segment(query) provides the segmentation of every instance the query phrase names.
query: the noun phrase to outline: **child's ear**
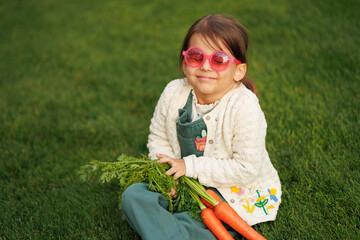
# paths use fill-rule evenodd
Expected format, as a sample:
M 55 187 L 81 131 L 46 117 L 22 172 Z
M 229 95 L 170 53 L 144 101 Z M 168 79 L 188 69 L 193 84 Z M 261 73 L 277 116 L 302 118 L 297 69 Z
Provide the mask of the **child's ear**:
M 186 67 L 185 69 L 186 65 L 186 64 L 184 60 L 182 62 L 182 69 L 185 76 L 186 74 L 186 69 L 185 71 Z
M 240 64 L 238 64 L 236 68 L 236 70 L 234 76 L 234 81 L 237 82 L 238 82 L 244 78 L 247 70 L 247 65 L 244 63 Z

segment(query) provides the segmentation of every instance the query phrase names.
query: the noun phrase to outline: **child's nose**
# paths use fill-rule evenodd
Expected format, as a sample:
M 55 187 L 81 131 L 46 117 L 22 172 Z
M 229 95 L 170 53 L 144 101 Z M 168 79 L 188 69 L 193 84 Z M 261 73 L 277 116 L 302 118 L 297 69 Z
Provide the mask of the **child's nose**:
M 207 71 L 212 70 L 211 64 L 210 63 L 210 59 L 205 59 L 205 60 L 202 66 L 201 67 L 202 70 Z

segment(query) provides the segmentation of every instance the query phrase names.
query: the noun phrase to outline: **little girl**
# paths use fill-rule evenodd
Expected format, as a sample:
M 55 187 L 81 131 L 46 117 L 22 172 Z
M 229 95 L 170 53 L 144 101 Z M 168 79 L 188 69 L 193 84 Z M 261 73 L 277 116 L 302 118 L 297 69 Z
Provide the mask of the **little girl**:
M 215 190 L 219 196 L 229 203 L 248 224 L 252 225 L 262 222 L 275 220 L 281 199 L 281 185 L 277 172 L 270 161 L 265 145 L 265 139 L 267 125 L 257 97 L 257 90 L 252 81 L 245 76 L 247 68 L 246 54 L 248 43 L 248 36 L 243 26 L 228 16 L 220 15 L 208 15 L 195 22 L 185 37 L 180 54 L 180 66 L 187 78 L 172 81 L 167 85 L 158 102 L 151 122 L 148 142 L 149 156 L 161 163 L 168 163 L 171 167 L 166 173 L 176 179 L 184 175 L 196 179 L 202 184 Z M 122 208 L 129 225 L 144 239 L 164 240 L 185 239 L 216 239 L 203 223 L 194 219 L 186 212 L 172 214 L 167 211 L 168 203 L 163 195 L 148 190 L 145 182 L 131 185 L 124 193 L 122 199 Z M 235 236 L 235 232 L 228 227 L 230 233 Z

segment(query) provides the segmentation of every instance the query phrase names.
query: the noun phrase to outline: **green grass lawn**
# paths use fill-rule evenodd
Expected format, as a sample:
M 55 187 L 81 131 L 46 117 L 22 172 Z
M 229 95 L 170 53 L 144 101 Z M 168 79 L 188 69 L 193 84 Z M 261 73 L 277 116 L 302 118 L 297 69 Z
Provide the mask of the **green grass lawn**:
M 276 221 L 256 225 L 255 229 L 269 239 L 357 239 L 360 235 L 360 128 L 360 32 L 359 1 L 315 1 L 309 0 L 283 1 L 219 1 L 111 0 L 103 1 L 16 0 L 0 2 L 0 220 L 0 239 L 140 239 L 123 219 L 117 207 L 117 184 L 101 185 L 96 182 L 82 183 L 77 173 L 80 167 L 93 159 L 110 162 L 122 153 L 138 157 L 147 152 L 146 145 L 149 125 L 157 100 L 166 84 L 178 76 L 178 57 L 180 46 L 188 28 L 197 19 L 206 14 L 223 13 L 233 15 L 249 30 L 251 41 L 249 53 L 249 75 L 256 83 L 260 92 L 260 103 L 268 121 L 267 150 L 280 175 L 283 189 L 282 203 Z

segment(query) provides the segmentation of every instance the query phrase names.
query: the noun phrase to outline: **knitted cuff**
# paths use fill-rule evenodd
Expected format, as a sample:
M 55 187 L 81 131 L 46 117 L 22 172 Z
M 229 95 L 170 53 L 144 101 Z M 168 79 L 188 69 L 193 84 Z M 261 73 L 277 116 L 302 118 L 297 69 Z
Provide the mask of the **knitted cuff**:
M 185 162 L 186 170 L 185 176 L 188 177 L 195 178 L 195 180 L 197 176 L 195 176 L 194 163 L 195 158 L 196 160 L 196 155 L 193 154 L 183 158 Z

